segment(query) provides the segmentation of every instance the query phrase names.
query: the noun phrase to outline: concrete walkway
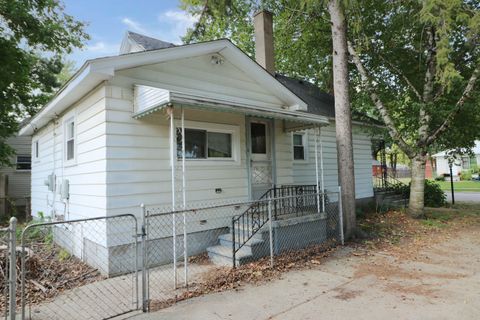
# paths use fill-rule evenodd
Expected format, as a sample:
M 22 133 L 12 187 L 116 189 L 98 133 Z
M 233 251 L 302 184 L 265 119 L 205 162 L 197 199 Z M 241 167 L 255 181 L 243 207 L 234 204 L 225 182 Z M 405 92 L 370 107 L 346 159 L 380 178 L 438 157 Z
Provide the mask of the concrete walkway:
M 458 202 L 476 202 L 480 203 L 480 192 L 456 192 L 454 193 L 455 197 L 455 201 Z M 447 200 L 449 202 L 451 202 L 451 192 L 447 191 L 446 190 Z
M 314 270 L 297 271 L 288 273 L 282 279 L 258 286 L 248 286 L 241 290 L 208 295 L 182 302 L 172 307 L 150 314 L 136 315 L 130 318 L 135 320 L 158 319 L 178 320 L 183 319 L 292 319 L 366 319 L 370 320 L 381 319 L 480 319 L 480 305 L 478 301 L 480 294 L 480 227 L 434 245 L 414 257 L 398 259 L 387 252 L 379 252 L 374 255 L 353 256 L 345 248 Z
M 110 318 L 118 314 L 127 313 L 114 318 L 118 319 L 125 319 L 141 312 L 129 312 L 137 309 L 137 297 L 134 293 L 136 289 L 141 290 L 141 273 L 138 273 L 138 288 L 135 274 L 120 276 L 91 283 L 65 292 L 50 300 L 40 304 L 26 304 L 26 319 L 39 320 L 92 320 Z M 150 269 L 150 298 L 154 300 L 167 300 L 184 291 L 182 287 L 184 281 L 183 270 L 183 264 L 179 263 L 178 268 L 178 279 L 179 289 L 174 291 L 173 268 L 171 264 Z M 213 266 L 198 264 L 189 264 L 189 281 L 197 281 L 200 276 Z M 141 297 L 138 301 L 141 305 Z M 142 296 L 140 291 L 138 297 Z

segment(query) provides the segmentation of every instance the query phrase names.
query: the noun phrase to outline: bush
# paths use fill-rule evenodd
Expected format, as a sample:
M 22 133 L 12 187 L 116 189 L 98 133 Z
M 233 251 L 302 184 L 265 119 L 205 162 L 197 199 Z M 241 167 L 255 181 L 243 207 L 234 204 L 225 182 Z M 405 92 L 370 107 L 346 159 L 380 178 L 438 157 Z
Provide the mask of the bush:
M 462 170 L 460 178 L 462 179 L 460 180 L 463 180 L 467 181 L 472 179 L 472 172 L 469 170 Z
M 426 207 L 441 207 L 446 205 L 446 196 L 444 192 L 441 188 L 440 185 L 434 182 L 429 180 L 425 180 L 425 184 L 424 203 Z
M 445 178 L 442 174 L 441 176 L 437 176 L 435 177 L 435 181 L 445 181 Z
M 424 203 L 425 207 L 441 207 L 446 205 L 446 196 L 444 192 L 441 188 L 440 185 L 430 180 L 425 180 L 424 199 Z M 411 185 L 410 183 L 405 191 L 410 195 L 410 189 Z
M 479 174 L 480 172 L 480 167 L 476 164 L 474 164 L 472 165 L 470 171 L 471 169 L 472 174 Z

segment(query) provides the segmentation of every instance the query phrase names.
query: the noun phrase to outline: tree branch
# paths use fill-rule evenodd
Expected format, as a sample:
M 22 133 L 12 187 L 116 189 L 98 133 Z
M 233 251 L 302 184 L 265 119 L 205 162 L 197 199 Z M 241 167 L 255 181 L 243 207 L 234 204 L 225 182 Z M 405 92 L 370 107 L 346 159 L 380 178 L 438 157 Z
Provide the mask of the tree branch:
M 398 144 L 402 149 L 409 157 L 413 157 L 415 154 L 413 150 L 405 141 L 397 129 L 385 106 L 378 96 L 370 82 L 369 76 L 351 42 L 348 40 L 348 50 L 358 71 L 361 75 L 362 83 L 368 92 L 377 109 L 382 117 L 386 125 L 390 135 Z
M 477 80 L 480 75 L 480 62 L 474 70 L 464 90 L 462 95 L 455 105 L 455 107 L 445 119 L 443 123 L 427 138 L 425 142 L 425 146 L 428 146 L 436 140 L 440 134 L 447 130 L 453 120 L 456 116 L 461 110 L 466 101 L 469 97 L 475 86 Z
M 391 62 L 380 54 L 379 56 L 388 66 L 394 72 L 405 81 L 405 82 L 417 97 L 419 101 L 423 101 L 423 99 L 420 93 L 402 71 L 391 63 Z

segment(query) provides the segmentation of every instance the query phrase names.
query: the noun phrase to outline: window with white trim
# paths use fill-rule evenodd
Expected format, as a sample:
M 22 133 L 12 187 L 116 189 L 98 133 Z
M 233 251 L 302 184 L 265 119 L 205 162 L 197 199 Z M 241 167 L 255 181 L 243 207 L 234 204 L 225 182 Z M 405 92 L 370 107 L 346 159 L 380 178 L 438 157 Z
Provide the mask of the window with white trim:
M 75 158 L 75 122 L 73 118 L 65 122 L 65 157 L 66 161 L 73 161 Z
M 294 133 L 292 134 L 293 148 L 293 159 L 296 160 L 306 160 L 306 135 L 303 133 Z
M 223 132 L 211 131 L 200 129 L 185 128 L 185 159 L 233 159 L 232 137 L 232 133 L 228 132 Z M 182 142 L 181 129 L 177 128 L 177 158 L 182 159 Z
M 16 158 L 16 170 L 21 171 L 30 171 L 31 169 L 31 156 L 27 155 L 17 155 Z
M 39 140 L 35 140 L 37 141 L 34 141 L 33 146 L 33 154 L 35 159 L 39 159 Z

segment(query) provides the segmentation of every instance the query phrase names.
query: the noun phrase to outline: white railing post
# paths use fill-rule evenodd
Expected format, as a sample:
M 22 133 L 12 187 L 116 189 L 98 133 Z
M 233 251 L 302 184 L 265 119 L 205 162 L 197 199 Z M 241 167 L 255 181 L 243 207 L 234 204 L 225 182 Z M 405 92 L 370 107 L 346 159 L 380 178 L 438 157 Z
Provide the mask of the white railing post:
M 181 111 L 181 128 L 182 150 L 182 187 L 183 221 L 184 227 L 183 231 L 184 257 L 184 285 L 187 286 L 188 284 L 188 264 L 187 231 L 186 208 L 186 178 L 185 155 L 185 132 L 184 113 L 184 109 L 182 106 Z
M 340 185 L 338 188 L 338 198 L 339 196 L 338 202 L 339 220 L 340 236 L 341 240 L 341 244 L 344 245 L 344 238 L 343 221 L 343 217 L 342 198 L 342 190 Z
M 170 118 L 170 151 L 171 173 L 171 191 L 172 211 L 174 212 L 176 209 L 176 179 L 175 175 L 176 159 L 176 132 L 174 120 L 174 110 L 173 106 L 169 106 L 167 110 Z M 172 226 L 173 264 L 173 272 L 174 288 L 177 289 L 177 266 L 176 243 L 176 217 L 175 213 L 172 213 Z
M 273 260 L 274 255 L 273 248 L 273 239 L 272 220 L 272 201 L 270 198 L 268 201 L 268 208 L 269 228 L 269 236 L 270 256 L 270 263 L 272 268 L 274 264 L 274 258 Z
M 321 192 L 320 188 L 319 175 L 319 170 L 318 149 L 318 136 L 319 128 L 315 127 L 314 132 L 315 140 L 314 138 L 315 160 L 315 165 L 316 181 L 317 201 L 317 212 L 319 215 L 321 211 L 320 198 L 320 193 L 324 191 L 322 190 Z

